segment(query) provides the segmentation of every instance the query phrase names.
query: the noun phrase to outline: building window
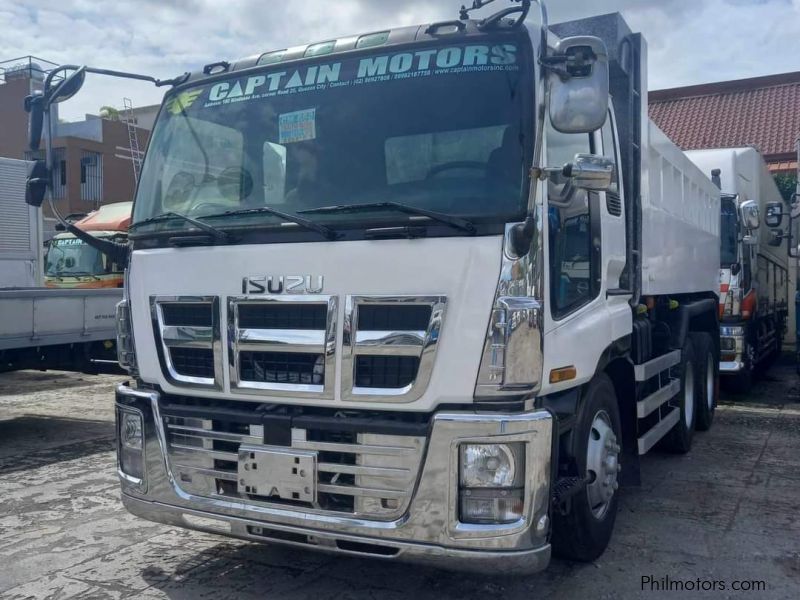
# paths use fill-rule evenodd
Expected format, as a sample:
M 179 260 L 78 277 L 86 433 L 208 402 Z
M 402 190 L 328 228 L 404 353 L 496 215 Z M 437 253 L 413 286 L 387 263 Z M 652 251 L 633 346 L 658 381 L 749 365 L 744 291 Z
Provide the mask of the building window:
M 98 206 L 102 201 L 103 178 L 102 177 L 102 154 L 86 151 L 82 151 L 80 166 L 81 200 L 93 203 Z

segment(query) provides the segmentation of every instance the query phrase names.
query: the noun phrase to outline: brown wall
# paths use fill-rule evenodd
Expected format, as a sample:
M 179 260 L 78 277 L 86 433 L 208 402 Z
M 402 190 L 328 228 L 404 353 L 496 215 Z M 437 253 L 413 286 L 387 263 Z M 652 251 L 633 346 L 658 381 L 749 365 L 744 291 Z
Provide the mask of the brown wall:
M 67 172 L 67 186 L 65 198 L 57 201 L 56 205 L 62 214 L 87 213 L 96 208 L 94 201 L 86 201 L 81 199 L 81 159 L 84 151 L 102 154 L 103 178 L 102 204 L 133 201 L 135 186 L 133 168 L 130 160 L 119 158 L 115 155 L 129 156 L 129 138 L 126 124 L 118 121 L 102 120 L 103 142 L 74 137 L 58 138 L 54 139 L 54 148 L 65 148 Z M 149 137 L 149 131 L 138 128 L 139 148 L 145 150 Z

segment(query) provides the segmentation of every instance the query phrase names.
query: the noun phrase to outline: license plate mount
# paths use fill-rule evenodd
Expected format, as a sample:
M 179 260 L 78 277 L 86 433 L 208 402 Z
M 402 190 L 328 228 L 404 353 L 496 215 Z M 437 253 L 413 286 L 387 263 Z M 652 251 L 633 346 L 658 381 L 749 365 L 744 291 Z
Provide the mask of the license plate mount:
M 276 498 L 287 501 L 302 502 L 314 504 L 317 499 L 317 452 L 294 450 L 288 448 L 270 447 L 251 445 L 241 445 L 238 454 L 238 493 L 249 495 Z

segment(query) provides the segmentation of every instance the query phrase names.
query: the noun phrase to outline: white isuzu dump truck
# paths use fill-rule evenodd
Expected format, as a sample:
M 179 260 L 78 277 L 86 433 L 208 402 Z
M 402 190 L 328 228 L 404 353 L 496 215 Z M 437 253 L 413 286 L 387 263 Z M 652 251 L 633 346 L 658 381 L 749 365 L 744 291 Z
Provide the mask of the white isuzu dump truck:
M 172 81 L 148 149 L 134 207 L 125 301 L 119 306 L 119 357 L 133 379 L 116 390 L 119 469 L 124 506 L 146 519 L 257 541 L 499 573 L 526 573 L 546 567 L 553 549 L 562 555 L 589 561 L 604 552 L 613 531 L 621 481 L 637 483 L 639 456 L 657 445 L 687 453 L 695 430 L 710 427 L 716 400 L 720 191 L 647 118 L 646 45 L 617 14 L 548 27 L 543 5 L 525 0 L 481 19 L 467 9 L 454 21 L 388 30 L 264 53 L 232 63 L 218 62 Z M 65 83 L 30 101 L 33 124 L 98 69 L 64 67 Z M 31 182 L 31 202 L 41 201 L 48 174 L 44 164 Z
M 789 312 L 789 252 L 792 235 L 792 219 L 774 180 L 758 150 L 753 147 L 728 149 L 687 151 L 687 156 L 704 172 L 716 177 L 723 193 L 721 201 L 720 303 L 721 319 L 721 374 L 731 379 L 736 389 L 744 393 L 751 388 L 754 369 L 764 368 L 780 354 Z

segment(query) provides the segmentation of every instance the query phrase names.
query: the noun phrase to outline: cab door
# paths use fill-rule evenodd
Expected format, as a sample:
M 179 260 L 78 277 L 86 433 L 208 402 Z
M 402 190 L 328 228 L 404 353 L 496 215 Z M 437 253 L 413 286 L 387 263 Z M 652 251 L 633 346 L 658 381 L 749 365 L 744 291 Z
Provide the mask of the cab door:
M 545 265 L 546 298 L 545 321 L 545 368 L 543 393 L 553 392 L 587 382 L 594 376 L 603 353 L 616 341 L 631 333 L 630 295 L 619 289 L 626 258 L 624 198 L 617 167 L 614 185 L 606 192 L 590 192 L 574 188 L 569 180 L 557 175 L 546 182 Z M 572 162 L 578 152 L 606 156 L 618 164 L 614 118 L 610 116 L 604 128 L 590 134 L 561 134 L 548 126 L 546 133 L 547 165 L 553 167 Z M 575 380 L 554 384 L 549 383 L 550 371 L 575 366 L 576 376 Z

